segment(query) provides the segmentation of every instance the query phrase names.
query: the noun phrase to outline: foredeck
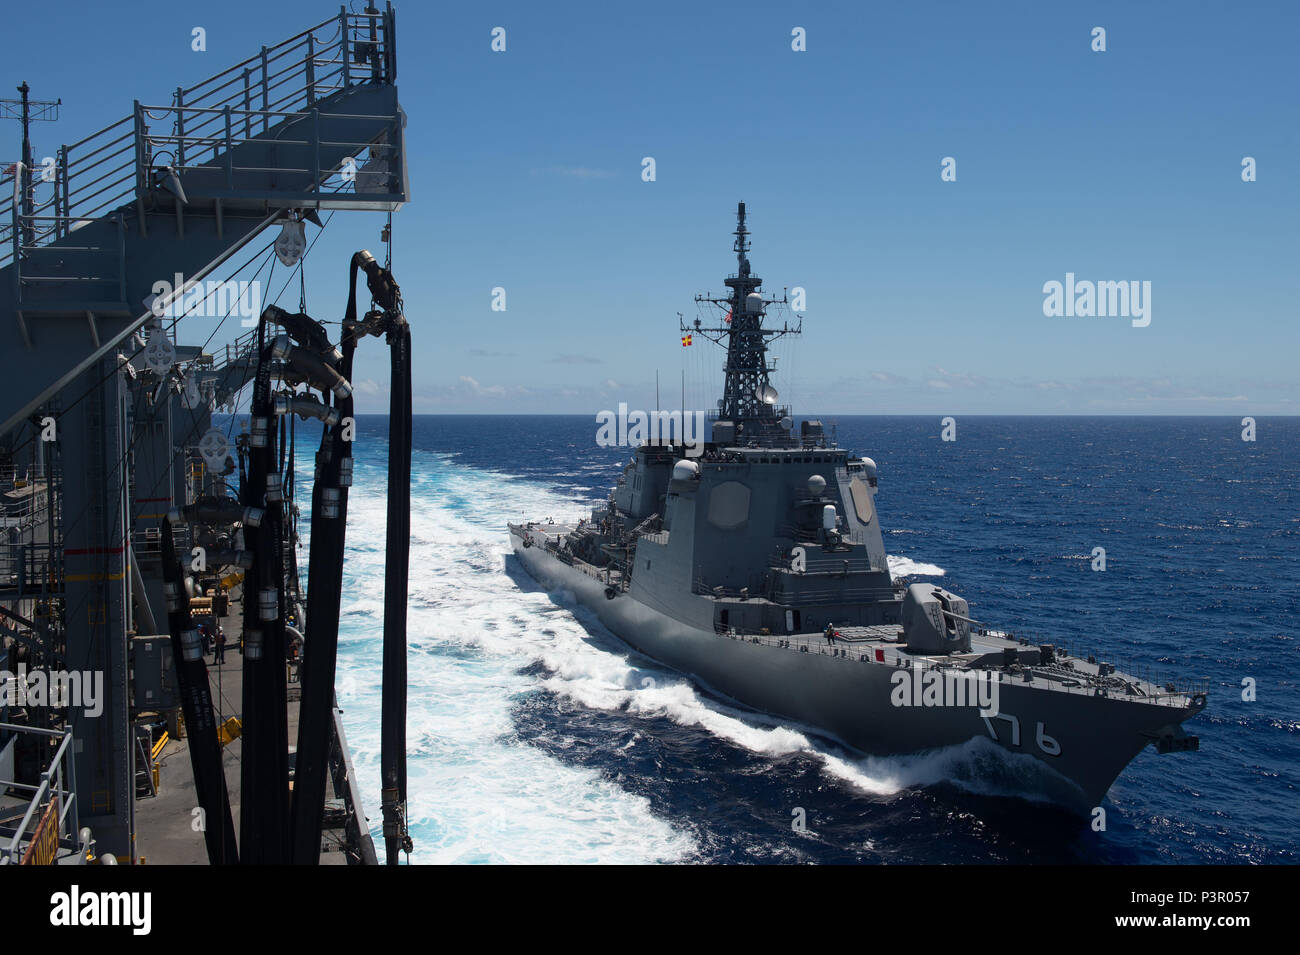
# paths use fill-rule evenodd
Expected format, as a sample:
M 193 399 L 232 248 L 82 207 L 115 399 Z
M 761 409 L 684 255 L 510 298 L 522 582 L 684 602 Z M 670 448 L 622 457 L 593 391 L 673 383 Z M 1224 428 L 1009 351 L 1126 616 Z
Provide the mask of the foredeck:
M 1192 707 L 1209 689 L 1203 684 L 1174 686 L 1157 677 L 1127 673 L 1112 667 L 1106 672 L 1093 656 L 1083 659 L 1055 647 L 1053 662 L 1043 663 L 1041 646 L 1000 630 L 984 629 L 972 633 L 970 651 L 945 655 L 918 654 L 907 648 L 900 625 L 836 626 L 836 638 L 828 640 L 824 631 L 784 633 L 715 628 L 715 636 L 802 653 L 824 655 L 859 663 L 949 671 L 989 670 L 997 674 L 998 681 L 1016 682 L 1026 687 L 1054 692 L 1106 696 L 1180 708 Z M 621 573 L 594 566 L 561 550 L 560 545 L 579 525 L 573 522 L 509 524 L 512 532 L 543 548 L 550 556 L 591 577 L 621 587 Z M 704 599 L 734 601 L 733 597 L 697 592 L 696 596 Z M 757 604 L 770 601 L 755 595 L 746 599 Z

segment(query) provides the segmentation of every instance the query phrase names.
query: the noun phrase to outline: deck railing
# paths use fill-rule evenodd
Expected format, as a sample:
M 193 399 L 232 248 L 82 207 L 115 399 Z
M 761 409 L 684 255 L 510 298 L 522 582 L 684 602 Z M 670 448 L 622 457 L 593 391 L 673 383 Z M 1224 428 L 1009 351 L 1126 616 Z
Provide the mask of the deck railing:
M 152 188 L 149 178 L 160 164 L 179 171 L 215 162 L 234 147 L 291 118 L 309 116 L 319 101 L 340 91 L 366 84 L 395 82 L 396 69 L 394 16 L 391 5 L 381 12 L 351 12 L 344 8 L 336 15 L 189 88 L 177 88 L 169 106 L 136 106 L 132 114 L 58 151 L 56 177 L 49 195 L 36 199 L 44 184 L 37 170 L 33 171 L 33 209 L 29 216 L 22 211 L 21 174 L 15 169 L 13 189 L 0 194 L 0 267 L 107 215 Z M 153 130 L 159 122 L 172 126 L 168 133 Z M 227 180 L 239 170 L 226 165 Z
M 53 864 L 60 850 L 77 849 L 79 834 L 79 813 L 75 792 L 75 769 L 71 751 L 72 734 L 70 730 L 57 731 L 0 722 L 0 735 L 25 734 L 60 739 L 49 768 L 41 776 L 39 784 L 34 786 L 11 780 L 0 780 L 0 791 L 7 789 L 21 793 L 31 793 L 28 807 L 19 825 L 10 832 L 7 828 L 0 832 L 0 865 L 26 863 Z
M 717 632 L 719 637 L 799 652 L 835 657 L 849 662 L 872 663 L 894 667 L 913 668 L 925 670 L 952 671 L 959 674 L 970 674 L 967 667 L 936 663 L 923 657 L 902 654 L 896 649 L 882 661 L 875 659 L 874 650 L 841 643 L 825 644 L 821 635 L 795 634 L 783 636 L 726 628 Z M 1187 697 L 1208 693 L 1208 683 L 1204 681 L 1183 681 L 1180 685 L 1169 684 L 1143 675 L 1141 668 L 1120 671 L 1126 676 L 1163 689 L 1159 693 L 1140 698 L 1145 702 L 1182 708 Z M 1076 687 L 1057 685 L 1053 691 L 1096 696 L 1097 687 L 1082 684 Z M 994 670 L 1001 682 L 1009 684 L 1016 682 L 1016 677 L 1007 671 Z M 1118 688 L 1109 688 L 1106 694 L 1127 699 L 1135 699 Z

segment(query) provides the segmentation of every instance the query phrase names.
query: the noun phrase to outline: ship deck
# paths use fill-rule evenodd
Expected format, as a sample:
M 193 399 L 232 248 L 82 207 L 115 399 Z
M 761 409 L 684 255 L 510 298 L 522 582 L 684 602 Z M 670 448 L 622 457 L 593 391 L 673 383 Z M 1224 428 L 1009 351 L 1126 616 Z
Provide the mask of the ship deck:
M 209 864 L 203 833 L 193 827 L 194 809 L 198 806 L 187 738 L 170 738 L 158 758 L 160 778 L 157 796 L 136 799 L 136 849 L 142 863 L 168 865 Z M 242 657 L 236 636 L 242 628 L 242 584 L 231 591 L 230 612 L 219 620 L 228 635 L 224 663 L 213 665 L 210 655 L 206 656 L 216 721 L 219 726 L 231 717 L 242 718 Z M 325 828 L 322 834 L 320 865 L 348 865 L 346 829 L 340 824 L 331 828 L 329 820 L 341 820 L 347 811 L 342 799 L 330 798 L 331 787 L 327 785 Z M 236 833 L 240 827 L 242 741 L 236 738 L 223 749 L 223 765 Z M 301 684 L 292 681 L 288 685 L 288 735 L 291 755 L 297 735 Z
M 968 670 L 989 669 L 999 673 L 999 679 L 1009 680 L 1014 677 L 1004 666 L 1012 658 L 1020 672 L 1013 678 L 1023 686 L 1053 692 L 1111 696 L 1182 709 L 1198 705 L 1195 700 L 1209 689 L 1201 684 L 1173 687 L 1161 679 L 1114 670 L 1104 676 L 1097 661 L 1071 656 L 1057 647 L 1053 663 L 1040 663 L 1040 647 L 998 629 L 972 632 L 970 651 L 948 654 L 919 654 L 907 648 L 900 625 L 836 626 L 838 637 L 830 642 L 821 629 L 815 632 L 779 633 L 714 629 L 718 637 L 806 653 L 831 656 L 851 661 L 901 667 Z M 526 533 L 551 556 L 579 572 L 619 586 L 622 574 L 604 570 L 571 555 L 560 556 L 555 549 L 579 525 L 575 522 L 548 522 L 509 523 L 510 532 L 522 538 Z M 733 597 L 699 592 L 697 598 L 733 601 Z M 763 596 L 746 598 L 753 602 L 767 602 Z

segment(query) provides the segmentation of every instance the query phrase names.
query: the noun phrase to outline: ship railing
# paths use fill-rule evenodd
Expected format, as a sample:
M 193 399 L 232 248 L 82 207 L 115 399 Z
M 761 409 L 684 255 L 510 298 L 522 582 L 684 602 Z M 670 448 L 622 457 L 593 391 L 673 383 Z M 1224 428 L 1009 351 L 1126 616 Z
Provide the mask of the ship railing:
M 372 838 L 366 825 L 363 803 L 356 773 L 354 769 L 342 721 L 342 712 L 335 697 L 332 709 L 332 733 L 329 750 L 329 770 L 335 796 L 342 801 L 345 817 L 344 830 L 349 864 L 377 865 L 378 862 Z
M 214 370 L 220 371 L 233 364 L 245 362 L 256 355 L 257 330 L 253 329 L 238 337 L 235 341 L 224 346 L 224 361 L 219 365 L 214 365 Z
M 693 593 L 716 598 L 728 598 L 745 600 L 750 599 L 760 599 L 766 597 L 764 581 L 760 579 L 751 578 L 751 586 L 741 587 L 725 585 L 708 585 L 702 577 L 697 575 L 693 582 Z
M 883 569 L 875 565 L 868 558 L 846 559 L 839 559 L 831 557 L 809 558 L 805 557 L 802 570 L 794 573 L 813 575 L 832 575 L 845 576 L 856 574 L 878 572 Z M 794 571 L 792 558 L 780 557 L 773 559 L 768 566 L 776 570 Z
M 979 636 L 988 635 L 1011 640 L 1032 647 L 1053 646 L 1058 665 L 1061 657 L 1067 656 L 1072 660 L 1084 660 L 1092 664 L 1105 663 L 1113 665 L 1115 671 L 1113 675 L 1121 686 L 1113 687 L 1112 692 L 1121 692 L 1126 677 L 1136 683 L 1159 688 L 1159 695 L 1181 697 L 1209 693 L 1209 682 L 1204 680 L 1194 680 L 1179 676 L 1172 676 L 1165 671 L 1112 650 L 1090 649 L 1077 649 L 1068 636 L 1060 633 L 1053 635 L 1026 629 L 1006 630 L 995 627 L 982 626 L 971 630 L 972 639 L 978 641 Z M 1087 675 L 1075 672 L 1072 677 L 1082 682 L 1091 679 Z M 1061 668 L 1060 675 L 1070 677 L 1069 668 Z M 1093 692 L 1092 687 L 1082 687 L 1089 693 Z M 1079 688 L 1064 687 L 1071 692 Z
M 53 547 L 46 541 L 0 542 L 0 587 L 6 590 L 8 596 L 33 596 L 51 591 L 56 592 L 62 588 L 62 574 L 59 563 L 62 548 L 57 542 Z M 51 561 L 52 551 L 55 557 Z
M 892 595 L 892 589 L 887 586 L 877 587 L 825 588 L 810 590 L 788 590 L 778 587 L 774 592 L 773 600 L 780 603 L 796 602 L 804 604 L 817 605 L 864 602 L 882 599 L 889 599 Z
M 705 423 L 710 425 L 719 421 L 726 421 L 731 420 L 729 416 L 724 416 L 720 409 L 710 409 L 705 412 Z M 789 415 L 791 408 L 787 405 L 778 405 L 772 407 L 772 416 L 774 420 L 778 422 L 781 418 Z M 747 369 L 737 369 L 740 370 L 749 370 Z M 726 370 L 725 364 L 723 369 Z
M 22 544 L 21 534 L 37 524 L 52 520 L 57 524 L 61 509 L 62 470 L 58 467 L 50 468 L 39 463 L 21 466 L 9 465 L 0 469 L 0 513 L 8 534 L 0 540 L 12 547 Z M 27 493 L 10 496 L 15 491 L 27 491 Z M 51 481 L 54 487 L 53 499 L 50 493 Z M 53 500 L 53 514 L 49 507 Z
M 40 462 L 20 465 L 14 464 L 0 465 L 0 486 L 10 489 L 17 487 L 23 487 L 32 483 L 45 481 L 48 476 L 52 476 L 57 482 L 62 473 L 59 467 L 52 467 Z
M 121 215 L 97 219 L 78 218 L 74 221 L 62 215 L 38 215 L 19 217 L 15 215 L 12 255 L 19 256 L 26 266 L 14 276 L 20 286 L 39 283 L 43 285 L 62 285 L 67 288 L 82 287 L 91 284 L 115 286 L 116 301 L 125 301 L 126 292 L 125 223 Z M 115 246 L 60 244 L 57 248 L 57 259 L 51 257 L 51 264 L 58 270 L 45 275 L 34 266 L 32 255 L 49 247 L 40 240 L 66 236 L 93 222 L 108 222 L 117 235 Z M 29 243 L 22 240 L 23 235 L 21 223 L 32 226 L 36 241 Z M 22 302 L 21 287 L 18 296 Z
M 1110 650 L 1073 650 L 1060 633 L 1054 636 L 1027 630 L 1006 631 L 995 628 L 983 628 L 971 631 L 973 637 L 990 634 L 1018 641 L 1030 646 L 1053 645 L 1058 659 L 1064 655 L 1074 660 L 1085 660 L 1091 663 L 1105 662 L 1114 666 L 1117 685 L 1111 686 L 1110 693 L 1132 699 L 1122 688 L 1129 679 L 1143 687 L 1157 686 L 1158 692 L 1150 695 L 1143 689 L 1143 698 L 1153 702 L 1207 694 L 1210 688 L 1209 682 L 1171 675 L 1144 662 Z M 1080 687 L 1064 687 L 1067 691 L 1094 693 L 1094 687 L 1085 685 Z M 1083 683 L 1089 678 L 1076 672 L 1073 677 Z M 1069 669 L 1063 668 L 1061 675 L 1069 677 Z
M 823 544 L 822 531 L 818 529 L 802 528 L 790 523 L 777 525 L 776 535 L 781 538 L 790 540 L 796 544 Z M 865 544 L 867 536 L 865 529 L 860 529 L 851 532 L 839 531 L 841 541 L 851 544 Z
M 381 12 L 350 12 L 343 6 L 336 15 L 189 88 L 178 88 L 169 107 L 146 107 L 137 104 L 131 115 L 58 150 L 54 196 L 42 203 L 39 215 L 53 218 L 45 226 L 29 221 L 22 211 L 18 174 L 13 188 L 0 197 L 0 223 L 10 223 L 0 250 L 0 267 L 20 257 L 19 235 L 26 233 L 26 245 L 42 245 L 67 236 L 80 222 L 91 221 L 147 193 L 157 146 L 170 146 L 172 168 L 187 168 L 186 149 L 228 149 L 292 115 L 309 115 L 319 101 L 349 88 L 396 81 L 395 21 L 391 5 Z M 171 135 L 151 135 L 145 112 L 172 123 Z M 242 135 L 235 136 L 235 124 L 242 125 Z M 33 189 L 40 184 L 33 174 Z
M 43 478 L 12 484 L 0 480 L 0 489 L 4 489 L 3 496 L 0 496 L 0 516 L 6 520 L 5 526 L 22 528 L 46 515 L 49 490 Z M 27 492 L 11 498 L 11 485 L 14 491 Z
M 162 550 L 162 541 L 160 529 L 156 527 L 144 527 L 132 531 L 132 546 L 133 552 L 137 558 L 161 558 Z
M 354 155 L 366 152 L 371 158 L 382 159 L 396 154 L 396 145 L 365 140 L 324 140 L 319 133 L 319 111 L 269 110 L 217 109 L 144 105 L 136 104 L 141 126 L 148 127 L 150 121 L 185 113 L 207 118 L 200 126 L 212 125 L 209 133 L 187 128 L 184 133 L 148 134 L 147 153 L 156 156 L 165 154 L 173 158 L 166 165 L 180 174 L 199 170 L 220 175 L 220 184 L 215 186 L 216 176 L 200 185 L 192 178 L 186 185 L 187 196 L 206 198 L 275 198 L 284 195 L 282 190 L 257 189 L 262 175 L 271 172 L 286 176 L 297 174 L 311 186 L 302 190 L 303 197 L 322 197 L 347 192 L 352 199 L 381 201 L 390 194 L 386 187 L 369 194 L 363 188 L 377 177 L 363 168 L 353 172 L 340 168 L 321 166 L 321 147 L 341 148 Z M 310 147 L 313 165 L 295 167 L 281 164 L 271 167 L 234 164 L 234 149 L 244 144 L 258 141 L 261 132 L 237 133 L 237 127 L 255 117 L 267 126 L 306 120 L 307 139 L 277 138 L 276 145 Z M 374 124 L 374 115 L 330 112 L 330 120 Z
M 12 780 L 0 779 L 0 790 L 30 795 L 27 809 L 20 823 L 14 828 L 0 826 L 0 864 L 54 864 L 60 855 L 86 848 L 80 844 L 79 813 L 75 790 L 75 766 L 72 754 L 72 730 L 53 730 L 0 722 L 0 747 L 11 737 L 25 735 L 59 740 L 49 767 L 35 786 Z
M 797 603 L 811 605 L 863 602 L 891 598 L 892 588 L 885 586 L 851 587 L 800 589 L 796 592 L 768 581 L 758 580 L 747 587 L 708 584 L 698 576 L 694 581 L 693 593 L 718 599 L 767 599 L 780 603 Z
M 886 666 L 926 670 L 949 671 L 966 676 L 973 671 L 964 666 L 940 663 L 901 652 L 901 647 L 885 648 L 887 655 L 884 661 L 875 660 L 874 648 L 866 650 L 855 644 L 846 646 L 841 640 L 833 644 L 826 644 L 823 633 L 777 634 L 760 632 L 736 627 L 715 625 L 715 633 L 720 637 L 765 646 L 838 658 L 848 662 L 879 663 Z M 1144 702 L 1183 709 L 1187 698 L 1208 692 L 1208 681 L 1185 681 L 1172 690 L 1165 689 L 1160 693 L 1143 697 Z M 1077 687 L 1054 685 L 1052 691 L 1091 696 L 1099 694 L 1095 686 L 1082 685 Z M 1002 683 L 1015 683 L 1017 676 L 1004 670 L 990 669 Z M 1133 700 L 1122 688 L 1109 688 L 1107 695 Z M 1125 671 L 1130 676 L 1137 676 L 1131 671 Z
M 720 636 L 730 639 L 799 652 L 835 657 L 854 662 L 873 662 L 873 654 L 839 641 L 833 645 L 825 643 L 823 633 L 778 634 L 764 633 L 739 628 L 715 626 L 715 632 Z M 896 661 L 885 661 L 890 665 L 902 665 Z M 918 666 L 925 665 L 919 661 L 915 661 Z
M 33 171 L 34 180 L 31 184 L 31 216 L 20 218 L 21 200 L 15 201 L 18 181 L 17 164 L 14 164 L 15 190 L 6 189 L 0 200 L 0 243 L 12 245 L 16 235 L 19 242 L 26 244 L 37 244 L 53 240 L 53 225 L 32 221 L 35 216 L 47 217 L 60 211 L 57 188 L 51 188 L 48 196 L 40 198 L 39 194 L 46 183 L 41 174 L 41 166 Z M 20 234 L 20 226 L 26 226 Z

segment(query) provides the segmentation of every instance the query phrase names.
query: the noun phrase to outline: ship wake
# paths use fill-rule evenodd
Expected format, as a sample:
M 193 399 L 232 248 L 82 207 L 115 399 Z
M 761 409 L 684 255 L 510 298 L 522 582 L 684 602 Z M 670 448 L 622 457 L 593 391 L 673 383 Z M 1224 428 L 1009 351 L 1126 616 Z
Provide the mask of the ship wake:
M 556 496 L 500 476 L 450 468 L 443 459 L 416 451 L 414 465 L 409 618 L 408 799 L 416 863 L 635 863 L 682 860 L 695 854 L 692 838 L 652 814 L 647 798 L 630 793 L 596 771 L 567 764 L 522 741 L 512 713 L 517 699 L 537 690 L 537 679 L 525 671 L 540 660 L 556 663 L 585 652 L 598 660 L 604 655 L 586 648 L 582 626 L 540 594 L 523 594 L 500 569 L 509 547 L 501 532 L 504 517 L 521 506 L 557 507 Z M 357 469 L 378 472 L 358 476 L 350 498 L 337 688 L 346 730 L 364 791 L 379 792 L 380 718 L 380 663 L 384 542 L 368 530 L 382 525 L 386 505 L 382 489 L 383 462 L 358 456 Z M 379 812 L 370 814 L 378 838 Z

